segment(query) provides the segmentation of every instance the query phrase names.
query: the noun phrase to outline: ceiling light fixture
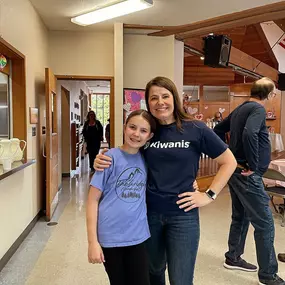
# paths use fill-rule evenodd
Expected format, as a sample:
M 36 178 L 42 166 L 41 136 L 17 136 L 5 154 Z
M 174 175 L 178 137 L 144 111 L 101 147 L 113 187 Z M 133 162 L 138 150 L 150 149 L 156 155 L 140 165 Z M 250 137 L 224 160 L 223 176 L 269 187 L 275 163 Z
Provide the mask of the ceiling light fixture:
M 72 22 L 79 25 L 84 26 L 85 26 L 105 21 L 114 18 L 125 15 L 142 10 L 149 8 L 153 6 L 153 0 L 124 0 L 124 1 L 117 3 L 113 5 L 101 8 L 97 10 L 86 13 L 72 18 L 71 21 Z

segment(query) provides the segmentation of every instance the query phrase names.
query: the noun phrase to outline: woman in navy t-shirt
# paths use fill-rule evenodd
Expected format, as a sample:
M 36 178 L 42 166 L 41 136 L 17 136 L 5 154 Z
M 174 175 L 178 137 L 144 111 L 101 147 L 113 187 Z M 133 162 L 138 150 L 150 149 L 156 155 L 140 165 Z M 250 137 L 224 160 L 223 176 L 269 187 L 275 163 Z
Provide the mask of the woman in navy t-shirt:
M 226 184 L 236 167 L 236 160 L 226 144 L 209 128 L 203 122 L 191 120 L 183 110 L 180 98 L 175 85 L 170 79 L 163 77 L 156 77 L 147 84 L 145 97 L 148 110 L 156 120 L 158 126 L 153 138 L 145 147 L 143 152 L 148 168 L 147 190 L 146 195 L 149 227 L 151 236 L 147 243 L 150 266 L 150 279 L 151 285 L 165 285 L 165 274 L 166 264 L 168 268 L 170 284 L 181 285 L 193 285 L 194 270 L 200 235 L 199 216 L 198 208 L 210 204 L 216 197 Z M 193 189 L 193 183 L 197 175 L 200 157 L 203 153 L 214 159 L 221 166 L 207 192 L 202 193 Z M 96 170 L 107 168 L 110 158 L 99 153 L 95 161 Z

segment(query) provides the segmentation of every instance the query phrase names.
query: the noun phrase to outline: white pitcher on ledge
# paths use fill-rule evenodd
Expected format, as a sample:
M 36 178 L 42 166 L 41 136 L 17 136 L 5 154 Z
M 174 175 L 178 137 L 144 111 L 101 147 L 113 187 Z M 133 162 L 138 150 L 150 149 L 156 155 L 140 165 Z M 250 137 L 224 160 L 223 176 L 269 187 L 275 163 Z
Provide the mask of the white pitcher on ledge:
M 0 159 L 3 154 L 4 152 L 4 147 L 0 144 Z M 0 162 L 0 164 L 1 164 L 1 163 Z
M 12 161 L 9 163 L 12 163 L 14 159 L 14 156 L 16 152 L 16 148 L 12 149 L 12 144 L 10 140 L 8 139 L 3 139 L 1 140 L 0 141 L 0 145 L 3 150 L 0 154 L 0 164 L 4 164 L 4 162 L 7 163 L 7 160 Z
M 10 138 L 11 144 L 11 152 L 14 153 L 13 157 L 13 161 L 18 161 L 22 160 L 25 148 L 26 148 L 26 141 L 18 139 L 19 138 L 12 138 L 11 140 Z M 21 144 L 22 142 L 22 146 L 21 148 Z

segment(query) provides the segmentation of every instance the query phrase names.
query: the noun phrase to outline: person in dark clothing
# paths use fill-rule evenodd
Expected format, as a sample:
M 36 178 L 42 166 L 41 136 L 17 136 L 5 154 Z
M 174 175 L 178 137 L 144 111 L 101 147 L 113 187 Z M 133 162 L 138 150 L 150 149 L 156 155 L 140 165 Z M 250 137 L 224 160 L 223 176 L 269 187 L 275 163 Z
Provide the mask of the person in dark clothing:
M 265 102 L 274 92 L 275 86 L 273 81 L 268 78 L 263 78 L 253 83 L 251 90 L 251 97 L 249 101 L 245 102 L 238 107 L 226 118 L 222 122 L 215 126 L 214 131 L 219 135 L 224 134 L 230 131 L 230 137 L 229 148 L 233 153 L 238 163 L 238 167 L 228 182 L 232 201 L 232 221 L 230 229 L 228 244 L 229 248 L 225 255 L 225 260 L 224 267 L 230 269 L 235 269 L 247 271 L 256 271 L 257 267 L 244 261 L 241 256 L 244 252 L 245 243 L 249 225 L 250 222 L 255 230 L 254 235 L 256 246 L 257 259 L 259 267 L 258 277 L 260 285 L 268 285 L 285 284 L 285 282 L 277 275 L 278 267 L 274 247 L 274 237 L 275 231 L 273 217 L 269 205 L 269 198 L 264 188 L 262 180 L 262 176 L 266 171 L 269 165 L 271 158 L 271 149 L 268 132 L 266 125 L 266 111 L 264 107 Z
M 222 121 L 223 121 L 223 117 L 221 111 L 220 113 L 219 111 L 215 113 L 213 120 L 213 122 L 217 122 L 218 123 Z
M 213 121 L 213 122 L 215 125 L 223 121 L 223 117 L 221 112 L 217 112 L 214 114 Z M 218 134 L 218 135 L 223 142 L 227 143 L 227 134 L 221 133 Z
M 105 137 L 108 144 L 108 148 L 110 149 L 110 119 L 108 119 L 108 123 L 105 128 Z
M 94 160 L 96 156 L 99 152 L 101 144 L 101 141 L 103 141 L 103 129 L 102 125 L 100 121 L 96 119 L 96 115 L 94 111 L 89 111 L 87 117 L 86 121 L 84 125 L 82 134 L 87 145 L 87 150 L 89 154 L 89 165 L 92 173 L 93 171 L 94 173 L 94 168 L 93 166 Z

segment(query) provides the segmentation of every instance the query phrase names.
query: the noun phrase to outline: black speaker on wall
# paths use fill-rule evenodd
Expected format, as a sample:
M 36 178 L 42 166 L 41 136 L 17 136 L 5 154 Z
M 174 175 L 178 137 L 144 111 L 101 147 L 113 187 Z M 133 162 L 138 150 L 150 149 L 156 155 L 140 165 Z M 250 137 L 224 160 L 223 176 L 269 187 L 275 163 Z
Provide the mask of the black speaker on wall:
M 282 91 L 285 91 L 285 73 L 279 73 L 278 78 L 278 89 Z
M 204 64 L 213 67 L 227 67 L 229 62 L 230 53 L 232 41 L 231 39 L 224 35 L 210 35 L 204 38 Z

